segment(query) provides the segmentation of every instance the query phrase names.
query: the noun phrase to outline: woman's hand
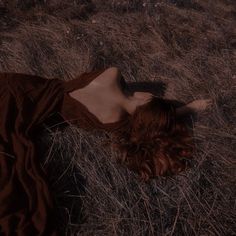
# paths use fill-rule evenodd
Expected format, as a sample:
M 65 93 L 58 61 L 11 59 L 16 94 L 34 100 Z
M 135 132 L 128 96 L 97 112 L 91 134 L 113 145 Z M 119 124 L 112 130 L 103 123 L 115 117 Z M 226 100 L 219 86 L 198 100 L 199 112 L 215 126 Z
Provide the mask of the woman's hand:
M 213 103 L 212 99 L 198 99 L 176 109 L 177 116 L 178 115 L 182 115 L 188 113 L 195 112 L 197 113 L 202 112 L 211 107 Z
M 195 100 L 187 104 L 186 106 L 195 112 L 200 112 L 205 111 L 205 110 L 210 108 L 211 107 L 213 103 L 212 99 L 197 99 L 199 100 Z

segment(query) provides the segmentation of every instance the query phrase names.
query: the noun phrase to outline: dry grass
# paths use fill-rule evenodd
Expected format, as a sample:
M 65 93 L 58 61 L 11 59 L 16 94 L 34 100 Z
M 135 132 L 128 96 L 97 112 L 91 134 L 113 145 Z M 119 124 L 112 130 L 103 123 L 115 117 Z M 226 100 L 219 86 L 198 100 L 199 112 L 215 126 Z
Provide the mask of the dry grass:
M 107 133 L 99 132 L 88 133 L 78 127 L 71 126 L 58 130 L 44 130 L 38 140 L 45 153 L 42 165 L 50 171 L 50 180 L 60 214 L 57 219 L 61 230 L 65 229 L 65 235 L 151 235 L 160 236 L 181 235 L 222 236 L 235 235 L 235 128 L 236 109 L 235 86 L 236 33 L 235 28 L 236 11 L 233 0 L 217 0 L 213 1 L 195 0 L 180 0 L 140 1 L 136 0 L 118 1 L 84 0 L 66 1 L 57 0 L 45 1 L 13 1 L 0 1 L 0 70 L 6 72 L 19 72 L 39 75 L 50 78 L 60 78 L 68 80 L 84 71 L 103 67 L 118 66 L 127 81 L 163 81 L 167 86 L 165 97 L 186 102 L 199 98 L 212 98 L 214 102 L 213 110 L 199 116 L 193 127 L 197 145 L 197 149 L 191 169 L 175 177 L 160 177 L 145 184 L 138 182 L 137 176 L 115 163 L 116 153 L 111 149 L 102 147 L 101 143 Z

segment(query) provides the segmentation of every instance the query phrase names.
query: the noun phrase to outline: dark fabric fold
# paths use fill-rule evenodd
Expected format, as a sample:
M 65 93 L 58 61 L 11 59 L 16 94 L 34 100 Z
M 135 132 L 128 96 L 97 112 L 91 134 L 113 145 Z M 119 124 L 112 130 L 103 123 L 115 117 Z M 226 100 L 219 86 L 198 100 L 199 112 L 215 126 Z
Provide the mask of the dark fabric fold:
M 63 81 L 59 79 L 46 79 L 38 76 L 14 73 L 1 73 L 0 76 L 0 235 L 59 235 L 54 224 L 54 202 L 48 186 L 46 175 L 39 162 L 40 158 L 35 146 L 34 139 L 36 135 L 36 128 L 49 116 L 55 112 L 60 111 L 63 100 L 64 92 Z

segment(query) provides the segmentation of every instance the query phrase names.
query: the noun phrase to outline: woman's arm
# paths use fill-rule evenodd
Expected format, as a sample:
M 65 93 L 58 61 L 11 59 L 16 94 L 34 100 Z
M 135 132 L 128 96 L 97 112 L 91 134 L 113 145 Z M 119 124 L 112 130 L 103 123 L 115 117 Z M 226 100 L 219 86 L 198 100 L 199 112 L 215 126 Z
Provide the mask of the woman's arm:
M 199 100 L 195 100 L 187 104 L 176 109 L 176 114 L 179 116 L 189 113 L 196 113 L 201 112 L 209 108 L 212 104 L 212 99 L 197 99 Z

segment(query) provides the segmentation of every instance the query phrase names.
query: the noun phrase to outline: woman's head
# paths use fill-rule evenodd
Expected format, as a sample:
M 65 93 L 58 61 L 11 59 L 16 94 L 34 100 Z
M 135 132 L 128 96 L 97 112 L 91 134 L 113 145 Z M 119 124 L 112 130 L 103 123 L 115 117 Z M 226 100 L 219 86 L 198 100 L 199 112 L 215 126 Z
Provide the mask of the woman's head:
M 193 138 L 186 124 L 176 116 L 176 109 L 173 104 L 166 100 L 151 96 L 153 97 L 147 98 L 147 102 L 137 106 L 126 125 L 123 129 L 114 134 L 115 137 L 113 146 L 119 149 L 122 153 L 118 161 L 122 164 L 126 165 L 129 169 L 138 173 L 143 180 L 147 180 L 154 177 L 175 174 L 179 173 L 186 168 L 186 163 L 185 159 L 191 158 L 194 148 Z

